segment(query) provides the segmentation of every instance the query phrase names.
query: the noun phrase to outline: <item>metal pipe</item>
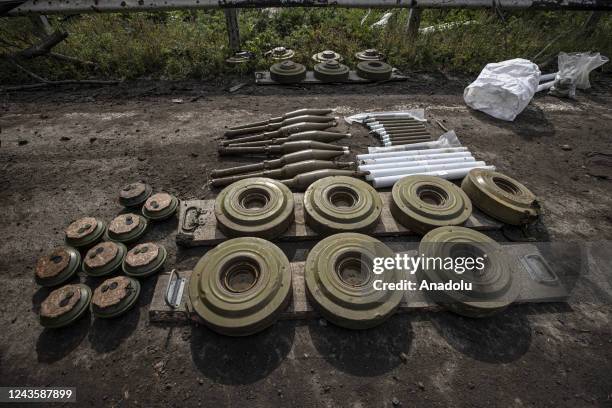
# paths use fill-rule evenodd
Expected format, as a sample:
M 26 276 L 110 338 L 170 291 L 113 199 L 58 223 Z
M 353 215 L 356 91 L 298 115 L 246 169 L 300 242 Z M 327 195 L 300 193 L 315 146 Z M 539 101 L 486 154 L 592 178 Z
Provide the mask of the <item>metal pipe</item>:
M 365 121 L 366 126 L 367 125 L 385 124 L 396 123 L 417 123 L 424 124 L 424 122 L 416 120 L 417 119 L 411 118 L 391 118 L 387 119 L 383 118 L 384 119 L 369 119 Z
M 425 126 L 421 124 L 413 124 L 402 122 L 396 122 L 398 123 L 386 124 L 382 124 L 368 125 L 369 129 L 375 131 L 373 130 L 392 128 L 396 128 L 400 127 L 402 128 L 421 129 L 425 129 Z
M 362 154 L 356 156 L 358 160 L 375 159 L 394 157 L 400 157 L 418 155 L 426 155 L 442 153 L 446 153 L 467 152 L 469 148 L 461 146 L 461 147 L 436 148 L 432 149 L 415 149 L 408 151 L 399 151 L 381 152 Z
M 416 174 L 434 176 L 440 177 L 449 180 L 460 179 L 465 177 L 469 172 L 471 170 L 475 168 L 480 168 L 494 171 L 496 166 L 475 166 L 473 167 L 468 167 L 459 169 L 449 170 L 443 170 L 419 173 L 414 173 Z M 372 179 L 372 185 L 376 188 L 390 187 L 401 178 L 405 177 L 405 175 L 398 175 L 394 176 L 389 176 Z
M 443 170 L 451 170 L 469 167 L 484 166 L 487 164 L 483 161 L 467 162 L 460 162 L 419 165 L 389 169 L 381 169 L 369 170 L 369 173 L 366 177 L 367 180 L 389 176 L 418 174 L 419 173 Z
M 452 156 L 454 154 L 437 155 L 441 157 L 428 158 L 432 156 L 414 156 L 415 160 L 405 160 L 394 162 L 367 164 L 361 164 L 358 166 L 359 170 L 365 171 L 387 169 L 412 166 L 414 164 L 428 162 L 432 164 L 438 164 L 458 162 L 462 161 L 471 162 L 475 161 L 475 158 L 468 152 L 467 155 L 459 156 Z M 444 157 L 446 156 L 451 156 L 453 157 Z
M 424 142 L 432 139 L 428 138 L 421 138 L 423 139 L 409 140 L 403 140 L 391 142 L 385 142 L 384 141 L 383 146 L 394 146 L 411 144 Z
M 359 165 L 378 166 L 390 165 L 394 167 L 398 167 L 397 164 L 408 163 L 412 161 L 425 160 L 430 160 L 444 158 L 473 157 L 469 151 L 463 151 L 465 152 L 445 153 L 423 154 L 395 157 L 389 157 L 374 159 L 358 160 Z
M 383 142 L 388 142 L 400 140 L 406 140 L 423 139 L 423 138 L 431 140 L 431 136 L 424 134 L 418 134 L 416 135 L 397 135 L 389 136 L 389 135 L 381 137 L 380 140 Z
M 333 120 L 338 121 L 338 117 L 330 118 L 332 117 L 323 116 L 304 115 L 290 118 L 288 118 L 280 122 L 261 125 L 228 130 L 224 134 L 225 137 L 232 137 L 242 135 L 276 130 L 282 127 L 302 122 L 307 123 L 324 123 Z
M 440 148 L 445 147 L 446 144 L 439 140 L 435 140 L 437 141 L 433 141 L 418 143 L 407 146 L 399 146 L 377 147 L 368 147 L 368 152 L 371 153 L 398 152 L 402 151 L 415 150 L 427 149 Z
M 491 8 L 493 4 L 501 9 L 559 9 L 582 10 L 612 10 L 612 2 L 605 0 L 496 0 L 494 4 L 489 0 L 339 0 L 331 2 L 327 0 L 182 0 L 107 0 L 103 1 L 95 0 L 52 0 L 46 1 L 30 0 L 8 11 L 8 15 L 12 16 L 30 14 L 65 14 L 139 11 L 143 12 L 185 9 L 244 8 L 295 7 L 335 7 L 360 8 Z

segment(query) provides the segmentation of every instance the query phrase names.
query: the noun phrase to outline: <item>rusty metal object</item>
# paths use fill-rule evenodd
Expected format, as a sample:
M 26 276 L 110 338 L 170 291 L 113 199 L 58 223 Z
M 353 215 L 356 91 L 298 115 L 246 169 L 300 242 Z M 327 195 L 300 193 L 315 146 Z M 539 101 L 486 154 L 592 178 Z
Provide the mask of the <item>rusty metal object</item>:
M 104 222 L 93 217 L 84 217 L 73 222 L 65 229 L 65 240 L 68 245 L 79 248 L 89 246 L 100 240 L 104 234 L 107 225 Z
M 287 126 L 300 123 L 327 123 L 331 121 L 337 121 L 339 117 L 335 117 L 308 115 L 301 116 L 286 119 L 281 122 L 272 123 L 268 124 L 242 128 L 238 129 L 231 129 L 225 132 L 223 136 L 232 137 L 262 132 L 267 132 L 274 131 Z
M 330 160 L 343 155 L 349 152 L 342 152 L 323 150 L 307 149 L 284 155 L 277 159 L 263 161 L 259 163 L 233 167 L 224 169 L 214 170 L 210 173 L 212 178 L 217 178 L 229 176 L 237 174 L 244 174 L 258 171 L 278 168 L 288 164 L 308 160 Z
M 380 61 L 384 60 L 384 54 L 383 54 L 376 49 L 367 49 L 362 51 L 355 53 L 355 58 L 360 61 Z
M 328 121 L 315 123 L 313 122 L 300 122 L 281 127 L 276 130 L 255 135 L 240 137 L 222 141 L 222 144 L 238 143 L 254 141 L 267 140 L 282 137 L 286 137 L 292 134 L 315 130 L 324 130 L 337 125 L 336 118 L 329 118 L 325 117 Z M 234 133 L 238 131 L 230 131 Z M 227 136 L 228 138 L 233 136 Z
M 355 233 L 340 233 L 328 237 L 319 242 L 309 253 L 306 261 L 304 275 L 307 297 L 315 309 L 325 318 L 336 325 L 351 329 L 366 329 L 379 325 L 392 315 L 401 302 L 404 292 L 397 290 L 375 290 L 374 281 L 379 280 L 385 283 L 396 283 L 402 280 L 400 271 L 393 269 L 385 269 L 382 274 L 374 274 L 373 263 L 375 258 L 395 256 L 393 251 L 383 243 L 367 235 Z
M 128 244 L 136 241 L 144 235 L 148 224 L 146 219 L 138 214 L 126 213 L 127 214 L 122 214 L 114 218 L 109 224 L 105 235 L 105 239 Z
M 369 173 L 367 172 L 347 170 L 327 169 L 322 169 L 300 174 L 290 179 L 281 180 L 281 182 L 294 191 L 304 191 L 313 183 L 318 180 L 327 177 L 336 176 L 362 177 Z
M 341 62 L 343 61 L 343 57 L 338 53 L 332 50 L 324 50 L 324 51 L 314 54 L 312 57 L 313 60 L 320 63 L 330 61 L 336 61 Z
M 402 178 L 394 184 L 392 191 L 392 199 L 390 205 L 390 211 L 395 220 L 407 228 L 418 233 L 423 234 L 437 227 L 453 225 L 462 225 L 470 216 L 472 212 L 472 205 L 470 200 L 464 192 L 454 184 L 439 177 L 415 175 Z
M 331 60 L 327 61 L 314 65 L 314 77 L 319 80 L 325 82 L 341 82 L 347 80 L 349 76 L 349 68 L 345 65 L 336 60 Z
M 507 224 L 516 225 L 528 224 L 536 220 L 540 215 L 541 209 L 536 197 L 529 189 L 514 179 L 495 171 L 479 169 L 472 169 L 462 182 L 462 188 L 470 198 L 473 204 L 486 214 Z
M 282 46 L 280 46 L 272 49 L 266 52 L 264 55 L 274 60 L 278 60 L 279 61 L 291 59 L 295 55 L 295 51 Z
M 37 262 L 35 269 L 35 279 L 36 283 L 44 287 L 50 287 L 57 286 L 67 281 L 75 275 L 80 267 L 81 257 L 79 253 L 76 249 L 69 247 L 57 247 L 50 254 L 40 257 Z
M 229 145 L 229 147 L 250 147 L 259 146 L 276 145 L 288 142 L 302 140 L 323 142 L 327 143 L 337 141 L 347 137 L 351 137 L 351 133 L 342 133 L 313 130 L 314 131 L 308 131 L 291 134 L 286 137 L 255 141 L 237 142 L 234 140 L 222 141 L 222 145 Z
M 322 160 L 308 160 L 300 162 L 287 164 L 281 168 L 246 174 L 214 179 L 211 180 L 211 185 L 215 187 L 225 186 L 237 181 L 247 178 L 254 177 L 261 177 L 277 179 L 284 179 L 291 178 L 299 174 L 322 169 L 344 169 L 356 166 L 354 162 L 334 162 Z
M 232 336 L 246 336 L 260 331 L 272 325 L 287 306 L 291 298 L 292 290 L 292 277 L 289 261 L 282 251 L 273 243 L 259 238 L 246 237 L 228 240 L 209 251 L 200 260 L 194 269 L 189 282 L 189 308 L 196 312 L 208 327 L 219 333 Z
M 287 119 L 305 115 L 312 116 L 324 116 L 333 112 L 333 109 L 315 109 L 305 108 L 283 114 L 282 116 L 270 118 L 271 119 L 230 127 L 231 130 L 233 130 L 252 127 L 281 122 Z
M 82 265 L 82 269 L 87 275 L 96 277 L 108 275 L 116 271 L 120 268 L 127 251 L 126 245 L 116 242 L 108 241 L 106 242 L 102 242 L 89 249 L 83 258 Z
M 142 205 L 151 194 L 152 190 L 151 186 L 145 183 L 141 182 L 135 182 L 126 185 L 120 190 L 119 197 L 119 201 L 122 206 L 127 207 L 136 207 Z
M 98 318 L 110 318 L 117 317 L 125 313 L 134 306 L 139 296 L 141 289 L 140 283 L 135 279 L 124 276 L 119 276 L 106 280 L 99 286 L 94 291 L 91 302 L 91 309 L 94 316 Z
M 122 264 L 122 269 L 126 275 L 139 278 L 148 277 L 158 272 L 162 269 L 167 257 L 167 251 L 162 245 L 151 242 L 147 242 L 138 245 L 131 249 L 126 255 Z
M 392 73 L 392 67 L 384 62 L 380 61 L 363 61 L 358 63 L 356 69 L 358 77 L 359 76 L 362 78 L 377 81 L 381 81 L 386 80 L 390 78 Z
M 43 327 L 48 328 L 58 328 L 66 326 L 73 323 L 85 314 L 90 303 L 91 297 L 91 290 L 86 285 L 80 284 L 73 284 L 64 286 L 53 291 L 49 295 L 41 304 L 40 313 L 40 322 Z
M 482 233 L 463 227 L 447 226 L 431 230 L 423 238 L 419 246 L 419 253 L 426 259 L 471 259 L 475 261 L 468 266 L 465 262 L 461 271 L 456 267 L 450 268 L 443 263 L 433 262 L 421 267 L 416 273 L 420 282 L 425 281 L 430 284 L 461 283 L 472 285 L 471 289 L 439 290 L 427 290 L 426 295 L 442 306 L 455 313 L 469 317 L 487 317 L 499 312 L 516 300 L 520 293 L 521 287 L 515 270 L 517 262 L 506 255 L 499 244 Z M 481 264 L 477 262 L 480 258 Z
M 154 221 L 159 221 L 167 219 L 173 216 L 178 206 L 179 202 L 177 198 L 167 193 L 156 193 L 147 199 L 142 209 L 142 213 L 146 219 Z
M 218 151 L 220 155 L 276 155 L 290 153 L 308 149 L 323 150 L 339 151 L 341 152 L 348 151 L 348 147 L 313 141 L 294 141 L 292 142 L 287 142 L 280 145 L 276 145 L 253 147 L 219 147 Z
M 306 78 L 306 67 L 303 65 L 290 60 L 286 60 L 272 65 L 269 70 L 270 72 L 270 78 L 276 82 L 283 84 L 296 83 L 300 82 Z
M 218 224 L 218 228 L 228 237 L 249 236 L 272 239 L 283 233 L 291 224 L 294 220 L 294 202 L 293 195 L 289 189 L 278 181 L 267 178 L 256 177 L 238 181 L 223 189 L 216 199 L 214 209 Z
M 317 232 L 324 234 L 343 232 L 366 232 L 372 230 L 378 221 L 383 207 L 382 201 L 376 190 L 367 183 L 357 178 L 344 176 L 333 176 L 317 180 L 308 187 L 304 195 L 304 214 L 307 225 Z

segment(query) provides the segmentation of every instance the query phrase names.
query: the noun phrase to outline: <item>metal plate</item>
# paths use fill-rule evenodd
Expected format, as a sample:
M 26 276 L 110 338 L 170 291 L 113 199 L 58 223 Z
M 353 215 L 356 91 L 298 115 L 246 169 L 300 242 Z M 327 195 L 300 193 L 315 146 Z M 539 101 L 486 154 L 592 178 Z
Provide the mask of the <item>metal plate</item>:
M 349 232 L 363 232 L 371 230 L 376 225 L 382 211 L 382 201 L 376 190 L 367 183 L 356 178 L 344 176 L 332 176 L 315 181 L 305 190 L 304 199 L 305 221 L 312 229 L 320 233 Z
M 391 76 L 393 68 L 388 64 L 384 62 L 380 61 L 363 61 L 358 63 L 356 68 L 357 74 L 361 77 L 371 80 L 379 81 L 388 80 Z
M 122 268 L 126 275 L 136 277 L 148 277 L 158 272 L 162 269 L 167 256 L 167 251 L 163 246 L 152 242 L 148 242 L 137 245 L 129 251 L 128 251 L 123 261 Z
M 65 229 L 65 240 L 68 245 L 79 248 L 80 247 L 86 247 L 91 245 L 98 241 L 103 235 L 107 226 L 104 222 L 93 217 L 84 217 L 73 222 Z
M 306 74 L 306 70 L 305 66 L 294 62 L 290 60 L 287 60 L 274 64 L 270 67 L 270 77 L 275 81 L 279 83 L 294 83 L 299 82 L 305 79 Z
M 437 227 L 452 225 L 461 225 L 465 223 L 472 213 L 472 204 L 466 194 L 454 184 L 439 177 L 415 175 L 405 177 L 396 182 L 392 189 L 392 200 L 390 208 L 391 213 L 396 220 L 407 228 L 419 233 L 424 234 Z
M 403 278 L 399 270 L 389 269 L 378 275 L 374 274 L 372 267 L 374 257 L 393 257 L 393 251 L 381 242 L 364 234 L 350 233 L 342 233 L 327 237 L 318 243 L 309 253 L 306 261 L 304 273 L 307 297 L 315 309 L 329 321 L 340 326 L 351 329 L 364 329 L 376 326 L 385 321 L 398 307 L 404 295 L 402 291 L 375 290 L 373 280 L 379 280 L 389 283 L 398 282 Z
M 428 268 L 421 268 L 416 272 L 420 281 L 424 280 L 430 283 L 441 283 L 451 282 L 459 284 L 463 282 L 472 284 L 472 290 L 445 290 L 427 291 L 426 294 L 437 303 L 455 313 L 469 317 L 483 317 L 490 316 L 504 309 L 518 298 L 521 290 L 520 282 L 515 278 L 517 262 L 507 257 L 500 245 L 490 238 L 483 234 L 470 229 L 461 227 L 441 227 L 431 231 L 424 236 L 419 246 L 419 254 L 423 254 L 424 259 L 433 259 L 484 258 L 484 268 L 479 269 L 474 266 L 465 270 L 458 274 L 457 269 L 445 268 L 443 264 L 432 262 Z
M 76 249 L 69 247 L 60 247 L 54 249 L 51 253 L 38 259 L 35 269 L 35 280 L 37 284 L 46 287 L 50 287 L 59 285 L 65 282 L 74 276 L 80 267 L 81 259 L 80 253 Z
M 190 307 L 195 311 L 208 327 L 222 334 L 237 336 L 249 335 L 262 330 L 273 324 L 290 300 L 292 289 L 291 275 L 288 259 L 280 249 L 270 242 L 259 238 L 246 237 L 228 240 L 213 249 L 200 259 L 191 276 L 189 286 Z
M 269 71 L 255 71 L 255 83 L 258 85 L 278 85 L 278 83 L 271 78 Z M 350 70 L 348 78 L 341 83 L 362 84 L 369 84 L 375 82 L 375 81 L 360 77 L 354 70 Z M 305 79 L 299 83 L 302 85 L 309 85 L 324 84 L 326 83 L 314 77 L 314 71 L 307 71 Z M 406 81 L 408 77 L 401 74 L 401 72 L 394 67 L 391 77 L 387 80 L 390 82 Z
M 86 285 L 80 284 L 73 285 L 67 285 L 53 291 L 49 295 L 41 304 L 40 315 L 40 324 L 46 328 L 57 328 L 66 326 L 73 323 L 86 313 L 91 297 L 91 290 Z
M 129 213 L 125 214 L 122 214 L 114 218 L 109 224 L 104 239 L 125 243 L 131 243 L 140 239 L 145 232 L 147 227 L 147 220 L 138 214 Z
M 83 270 L 87 275 L 97 277 L 107 275 L 112 273 L 119 269 L 125 256 L 127 249 L 124 244 L 116 242 L 108 241 L 106 242 L 102 242 L 89 249 L 83 258 L 82 266 Z
M 178 206 L 178 199 L 170 194 L 162 192 L 163 193 L 157 193 L 149 197 L 146 201 L 142 209 L 142 213 L 148 220 L 157 221 L 161 221 L 170 218 L 175 212 Z
M 277 180 L 256 177 L 238 181 L 223 189 L 217 197 L 214 210 L 219 229 L 227 236 L 254 236 L 269 239 L 274 238 L 281 234 L 290 226 L 294 219 L 294 200 L 290 189 Z
M 152 192 L 152 187 L 146 183 L 140 182 L 136 182 L 125 185 L 120 191 L 119 196 L 119 203 L 125 207 L 136 207 L 142 205 L 151 194 Z
M 110 318 L 117 317 L 127 312 L 136 302 L 140 293 L 141 287 L 139 282 L 135 279 L 123 276 L 119 276 L 105 280 L 94 292 L 91 303 L 91 310 L 95 317 L 102 318 Z
M 470 198 L 473 204 L 488 215 L 511 225 L 518 225 L 530 223 L 536 220 L 540 214 L 540 206 L 534 194 L 521 183 L 501 173 L 489 170 L 479 169 L 472 169 L 462 182 L 462 188 Z

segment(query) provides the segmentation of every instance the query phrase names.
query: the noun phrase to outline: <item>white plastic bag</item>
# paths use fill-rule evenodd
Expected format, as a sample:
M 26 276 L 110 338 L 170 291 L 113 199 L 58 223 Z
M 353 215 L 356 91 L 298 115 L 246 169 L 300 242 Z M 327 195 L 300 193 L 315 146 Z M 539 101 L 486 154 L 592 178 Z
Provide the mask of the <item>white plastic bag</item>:
M 565 53 L 561 52 L 558 56 L 558 65 L 559 71 L 556 79 L 571 78 L 577 89 L 587 89 L 591 87 L 589 80 L 589 73 L 593 70 L 608 62 L 608 58 L 597 53 Z
M 464 99 L 467 105 L 474 109 L 479 110 L 496 118 L 508 121 L 512 121 L 529 103 L 536 91 L 539 83 L 540 71 L 537 65 L 528 60 L 519 58 L 495 63 L 487 64 L 475 81 L 464 90 Z

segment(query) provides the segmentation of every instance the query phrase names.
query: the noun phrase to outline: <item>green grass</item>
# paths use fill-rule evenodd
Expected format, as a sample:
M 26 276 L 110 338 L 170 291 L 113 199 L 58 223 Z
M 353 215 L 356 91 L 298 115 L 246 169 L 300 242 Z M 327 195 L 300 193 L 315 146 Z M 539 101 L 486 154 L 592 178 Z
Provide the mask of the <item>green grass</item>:
M 221 10 L 209 11 L 86 15 L 67 17 L 51 17 L 51 24 L 70 33 L 68 39 L 56 47 L 53 51 L 97 63 L 97 69 L 44 57 L 22 62 L 29 69 L 50 79 L 95 78 L 133 79 L 138 78 L 169 79 L 205 79 L 238 72 L 243 73 L 268 67 L 270 63 L 262 54 L 273 46 L 282 45 L 297 50 L 296 60 L 310 65 L 310 55 L 325 49 L 333 49 L 344 55 L 350 65 L 354 64 L 353 54 L 361 49 L 374 47 L 384 52 L 392 65 L 407 70 L 435 70 L 471 74 L 477 73 L 488 62 L 518 57 L 531 58 L 560 33 L 578 29 L 589 14 L 582 12 L 505 12 L 503 21 L 490 10 L 427 10 L 423 13 L 421 27 L 450 22 L 475 21 L 475 23 L 427 35 L 419 35 L 415 43 L 406 38 L 405 27 L 408 11 L 396 9 L 388 26 L 383 28 L 369 28 L 386 10 L 373 10 L 364 25 L 360 24 L 367 10 L 330 8 L 321 9 L 287 8 L 270 10 L 243 10 L 240 14 L 240 25 L 243 48 L 255 52 L 259 57 L 249 65 L 234 67 L 226 65 L 224 61 L 229 54 L 224 14 Z M 600 21 L 594 33 L 588 39 L 566 35 L 547 51 L 547 56 L 553 55 L 560 51 L 599 51 L 608 56 L 612 55 L 612 15 L 607 14 Z M 30 31 L 30 21 L 25 18 L 0 18 L 0 54 L 7 54 L 36 42 Z M 0 83 L 24 82 L 32 80 L 6 61 L 0 61 Z

